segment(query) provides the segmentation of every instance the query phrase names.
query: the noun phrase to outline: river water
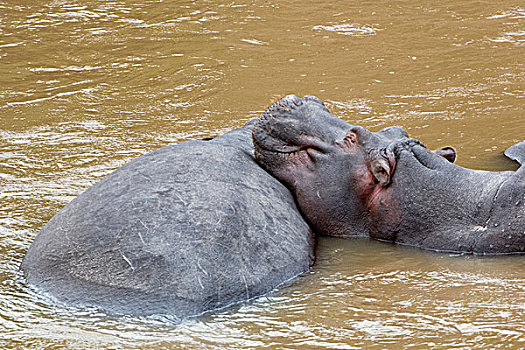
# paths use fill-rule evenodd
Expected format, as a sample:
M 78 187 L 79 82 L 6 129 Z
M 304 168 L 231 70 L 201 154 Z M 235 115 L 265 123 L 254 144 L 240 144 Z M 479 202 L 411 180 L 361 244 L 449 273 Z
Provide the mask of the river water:
M 512 170 L 518 167 L 503 157 L 502 151 L 525 137 L 525 5 L 522 0 L 480 1 L 275 1 L 124 1 L 0 0 L 0 347 L 6 349 L 214 349 L 495 348 L 516 349 L 525 347 L 525 260 L 523 256 L 493 257 L 454 256 L 363 240 L 319 238 L 316 263 L 311 271 L 264 297 L 255 301 L 177 325 L 167 317 L 112 317 L 93 310 L 73 310 L 51 305 L 25 285 L 17 268 L 39 229 L 66 203 L 114 169 L 144 153 L 172 143 L 224 133 L 259 115 L 269 104 L 290 93 L 317 95 L 338 117 L 373 130 L 397 124 L 431 148 L 452 145 L 457 149 L 459 165 L 486 170 Z

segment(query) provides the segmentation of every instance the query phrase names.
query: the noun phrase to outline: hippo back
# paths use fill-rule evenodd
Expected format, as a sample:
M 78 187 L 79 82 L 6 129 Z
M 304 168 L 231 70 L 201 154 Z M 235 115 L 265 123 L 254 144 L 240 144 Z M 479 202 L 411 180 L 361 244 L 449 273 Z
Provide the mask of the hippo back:
M 118 169 L 77 197 L 52 218 L 40 231 L 21 265 L 28 283 L 69 305 L 97 307 L 108 312 L 139 315 L 168 314 L 182 318 L 199 314 L 256 297 L 307 270 L 313 262 L 314 239 L 309 228 L 296 208 L 293 197 L 286 188 L 257 165 L 254 160 L 250 126 L 227 133 L 210 141 L 189 141 L 159 149 L 140 157 Z

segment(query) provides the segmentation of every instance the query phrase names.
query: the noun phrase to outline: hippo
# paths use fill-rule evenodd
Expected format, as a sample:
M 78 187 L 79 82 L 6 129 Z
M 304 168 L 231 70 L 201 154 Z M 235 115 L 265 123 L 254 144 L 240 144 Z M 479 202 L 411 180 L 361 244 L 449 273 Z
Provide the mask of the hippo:
M 122 314 L 139 316 L 162 314 L 180 320 L 196 316 L 263 295 L 308 270 L 314 261 L 315 237 L 296 206 L 292 194 L 278 181 L 262 169 L 254 160 L 252 138 L 253 121 L 242 127 L 210 140 L 194 140 L 167 146 L 144 155 L 119 168 L 75 198 L 54 216 L 39 232 L 20 266 L 28 283 L 64 306 L 93 307 L 109 314 Z
M 358 126 L 354 126 L 332 115 L 319 98 L 288 96 L 269 107 L 253 128 L 253 136 L 256 160 L 293 192 L 300 209 L 315 231 L 331 236 L 365 237 L 441 252 L 481 254 L 524 254 L 525 247 L 525 141 L 510 147 L 504 154 L 522 165 L 517 171 L 490 172 L 467 169 L 454 164 L 455 150 L 448 146 L 432 153 L 419 141 L 409 138 L 407 133 L 398 127 L 390 127 L 374 133 Z

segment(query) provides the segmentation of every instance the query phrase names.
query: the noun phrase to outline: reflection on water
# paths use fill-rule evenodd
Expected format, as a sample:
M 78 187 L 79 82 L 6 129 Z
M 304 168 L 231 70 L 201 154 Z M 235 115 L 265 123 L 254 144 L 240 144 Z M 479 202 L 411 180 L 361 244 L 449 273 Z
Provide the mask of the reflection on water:
M 289 93 L 318 95 L 337 116 L 374 130 L 390 125 L 400 125 L 432 148 L 450 145 L 457 147 L 460 165 L 490 170 L 516 169 L 500 152 L 524 138 L 525 66 L 525 10 L 521 2 L 508 0 L 481 4 L 475 1 L 415 2 L 333 2 L 313 5 L 295 1 L 285 3 L 250 1 L 221 2 L 103 1 L 0 1 L 0 343 L 6 348 L 316 348 L 455 347 L 484 348 L 525 347 L 525 262 L 522 257 L 485 258 L 436 254 L 374 242 L 320 238 L 317 263 L 311 272 L 275 292 L 252 303 L 175 326 L 168 317 L 115 318 L 92 311 L 52 307 L 21 281 L 17 267 L 38 230 L 66 203 L 115 168 L 140 155 L 170 143 L 220 134 L 260 114 L 271 102 Z

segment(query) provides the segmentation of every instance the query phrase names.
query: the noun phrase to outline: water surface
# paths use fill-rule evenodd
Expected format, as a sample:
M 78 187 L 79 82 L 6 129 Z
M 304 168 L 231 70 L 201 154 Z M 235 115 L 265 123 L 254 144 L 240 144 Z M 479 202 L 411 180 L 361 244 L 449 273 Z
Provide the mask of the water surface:
M 108 316 L 93 310 L 74 310 L 49 305 L 24 284 L 17 269 L 38 230 L 64 205 L 103 176 L 139 155 L 172 143 L 224 133 L 259 115 L 269 104 L 288 93 L 317 95 L 338 117 L 373 130 L 397 124 L 431 148 L 452 145 L 458 150 L 458 165 L 494 171 L 516 169 L 516 165 L 501 155 L 508 146 L 525 139 L 525 7 L 522 1 L 362 1 L 358 2 L 250 1 L 32 1 L 0 1 L 0 344 L 4 348 L 190 349 L 303 348 L 349 349 L 360 348 L 525 348 L 525 260 L 520 256 L 487 258 L 438 254 L 376 242 L 320 238 L 317 262 L 312 271 L 264 298 L 177 326 L 167 317 L 133 318 Z

